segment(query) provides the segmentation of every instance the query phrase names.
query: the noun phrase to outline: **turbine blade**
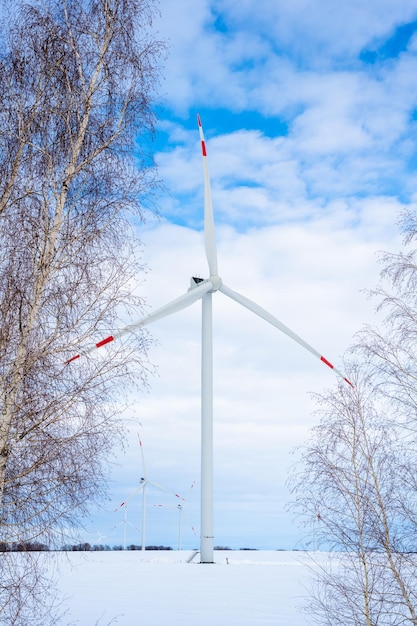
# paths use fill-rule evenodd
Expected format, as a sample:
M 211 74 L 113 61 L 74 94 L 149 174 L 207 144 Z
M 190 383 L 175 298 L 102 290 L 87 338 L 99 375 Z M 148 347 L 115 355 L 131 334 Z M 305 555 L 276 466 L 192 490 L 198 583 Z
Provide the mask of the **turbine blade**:
M 147 482 L 148 481 L 144 481 L 130 496 L 130 497 L 125 500 L 121 502 L 121 504 L 114 509 L 114 513 L 115 512 L 126 506 L 128 502 L 140 492 L 144 487 Z
M 166 492 L 183 501 L 185 501 L 185 499 L 183 498 L 178 494 L 174 492 L 173 492 L 166 488 L 156 483 L 149 481 L 147 481 L 149 485 L 151 485 L 158 489 Z
M 329 361 L 303 339 L 284 324 L 263 308 L 254 302 L 229 288 L 223 284 L 218 288 L 221 292 L 259 316 L 277 328 L 304 348 L 333 370 L 350 385 L 353 386 L 346 376 L 340 371 Z
M 138 329 L 177 312 L 189 306 L 202 297 L 204 294 L 213 289 L 213 284 L 210 280 L 205 280 L 193 287 L 186 293 L 142 318 L 137 322 L 126 327 L 91 346 L 67 360 L 64 364 L 68 364 L 77 359 L 88 354 L 94 350 L 137 330 Z
M 183 505 L 181 504 L 175 505 L 177 504 L 171 505 L 170 505 L 158 503 L 152 505 L 153 507 L 160 508 L 179 509 L 183 510 Z
M 141 453 L 142 462 L 143 470 L 143 475 L 145 482 L 146 480 L 146 467 L 145 463 L 144 454 L 142 443 L 140 436 L 140 434 L 138 431 L 138 436 Z
M 203 161 L 204 175 L 204 238 L 206 255 L 211 276 L 218 276 L 217 259 L 217 255 L 215 237 L 214 219 L 213 212 L 210 181 L 207 154 L 205 140 L 200 116 L 198 114 L 198 125 L 201 143 Z
M 133 522 L 128 521 L 127 520 L 126 525 L 129 525 L 137 531 L 139 532 L 139 528 L 132 523 Z

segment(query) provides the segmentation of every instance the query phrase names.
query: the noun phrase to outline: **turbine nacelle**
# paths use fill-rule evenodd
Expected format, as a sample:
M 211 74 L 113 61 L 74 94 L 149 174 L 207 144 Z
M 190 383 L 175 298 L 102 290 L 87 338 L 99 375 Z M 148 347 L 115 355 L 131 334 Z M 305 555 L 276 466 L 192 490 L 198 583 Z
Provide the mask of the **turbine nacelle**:
M 198 277 L 191 277 L 190 281 L 190 285 L 189 292 L 193 289 L 202 284 L 211 285 L 211 288 L 206 291 L 211 292 L 215 292 L 221 289 L 223 282 L 220 277 L 216 275 L 217 276 L 211 276 L 207 279 L 203 279 Z

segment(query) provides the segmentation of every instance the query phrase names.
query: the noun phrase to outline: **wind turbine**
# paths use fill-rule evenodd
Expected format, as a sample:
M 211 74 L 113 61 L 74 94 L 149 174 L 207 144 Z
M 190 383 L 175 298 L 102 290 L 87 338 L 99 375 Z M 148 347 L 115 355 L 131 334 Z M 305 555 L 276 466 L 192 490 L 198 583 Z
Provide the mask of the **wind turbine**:
M 178 550 L 181 551 L 182 549 L 182 517 L 184 510 L 184 503 L 180 503 L 175 506 L 178 512 Z M 154 504 L 153 507 L 166 508 L 174 508 L 175 505 L 158 504 Z M 190 489 L 194 489 L 193 488 L 195 484 L 195 480 L 191 485 Z M 195 530 L 193 526 L 191 528 L 195 536 Z M 186 502 L 186 498 L 182 498 L 183 502 Z
M 101 533 L 100 531 L 97 531 L 97 544 L 99 547 L 102 546 L 103 542 L 104 541 L 102 540 L 107 538 L 107 536 L 102 534 Z
M 136 322 L 111 335 L 69 359 L 69 363 L 94 350 L 165 317 L 178 312 L 201 299 L 202 305 L 201 391 L 201 520 L 200 559 L 201 563 L 213 563 L 213 447 L 213 358 L 212 335 L 212 294 L 219 291 L 266 321 L 288 336 L 333 370 L 349 384 L 351 384 L 344 374 L 333 366 L 331 362 L 298 335 L 263 308 L 251 300 L 227 287 L 223 282 L 218 272 L 214 222 L 206 145 L 200 116 L 197 116 L 202 153 L 204 176 L 204 242 L 210 277 L 203 279 L 192 277 L 188 292 L 140 319 Z
M 135 529 L 135 530 L 139 532 L 139 529 L 127 519 L 127 504 L 125 504 L 124 509 L 124 517 L 122 521 L 111 528 L 113 529 L 118 528 L 122 525 L 123 525 L 123 549 L 126 550 L 126 537 L 127 527 L 128 525 Z
M 183 504 L 178 504 L 175 508 L 177 509 L 178 513 L 178 551 L 182 551 L 182 527 L 181 520 L 183 509 Z M 156 507 L 163 508 L 174 508 L 173 506 L 161 504 L 155 504 L 152 506 Z
M 141 549 L 143 552 L 146 548 L 146 489 L 148 484 L 160 490 L 170 494 L 183 501 L 183 498 L 178 494 L 174 493 L 162 486 L 147 479 L 146 467 L 142 443 L 139 432 L 138 434 L 139 444 L 141 452 L 143 475 L 140 479 L 140 485 L 133 493 L 128 500 L 123 501 L 115 510 L 115 512 L 121 508 L 127 506 L 128 501 L 141 491 L 142 491 L 142 540 Z

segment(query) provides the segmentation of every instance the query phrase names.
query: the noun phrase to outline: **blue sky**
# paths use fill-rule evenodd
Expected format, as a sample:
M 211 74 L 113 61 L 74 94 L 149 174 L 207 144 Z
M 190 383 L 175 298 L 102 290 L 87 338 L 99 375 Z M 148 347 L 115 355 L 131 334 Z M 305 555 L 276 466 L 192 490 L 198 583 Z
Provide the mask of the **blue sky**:
M 396 226 L 400 209 L 416 205 L 417 9 L 413 0 L 379 0 L 339 2 L 332 0 L 221 0 L 162 0 L 155 27 L 171 46 L 160 88 L 159 121 L 155 158 L 166 189 L 157 200 L 161 219 L 150 218 L 138 231 L 149 272 L 140 278 L 138 288 L 150 311 L 187 291 L 190 275 L 208 276 L 202 237 L 203 203 L 203 173 L 196 115 L 201 114 L 207 143 L 216 227 L 220 274 L 227 285 L 262 305 L 340 367 L 354 335 L 363 324 L 375 321 L 374 306 L 362 291 L 375 286 L 378 276 L 377 251 L 398 250 L 402 242 Z M 270 326 L 218 293 L 214 296 L 215 387 L 215 545 L 271 549 L 301 547 L 314 537 L 314 529 L 301 529 L 284 507 L 292 499 L 285 485 L 289 469 L 297 457 L 294 448 L 304 444 L 316 419 L 311 392 L 319 392 L 336 383 L 332 372 Z M 142 472 L 137 433 L 140 429 L 149 479 L 185 496 L 182 530 L 183 547 L 191 548 L 199 545 L 200 379 L 200 304 L 194 306 L 149 328 L 157 343 L 149 356 L 159 374 L 150 380 L 150 390 L 134 398 L 125 415 L 129 435 L 126 453 L 118 456 L 108 504 L 90 520 L 85 537 L 93 543 L 100 533 L 107 544 L 123 542 L 123 513 L 112 510 L 135 490 Z M 147 543 L 177 546 L 178 518 L 175 498 L 148 488 Z M 128 521 L 140 528 L 141 500 L 137 497 L 128 502 Z M 129 525 L 128 542 L 140 543 L 140 533 Z

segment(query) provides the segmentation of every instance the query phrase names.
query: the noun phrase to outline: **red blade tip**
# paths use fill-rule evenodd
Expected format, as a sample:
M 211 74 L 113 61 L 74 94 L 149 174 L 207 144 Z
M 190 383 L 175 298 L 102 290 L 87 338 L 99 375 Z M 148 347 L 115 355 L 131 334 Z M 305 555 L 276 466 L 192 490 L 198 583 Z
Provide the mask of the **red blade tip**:
M 324 363 L 329 367 L 332 369 L 334 369 L 334 367 L 325 357 L 321 356 L 320 359 L 323 363 Z
M 321 356 L 320 359 L 322 362 L 332 369 L 334 369 L 334 368 L 333 364 L 328 361 L 325 357 Z M 345 377 L 344 376 L 344 381 L 350 385 L 353 389 L 353 384 Z
M 96 348 L 99 348 L 108 343 L 112 342 L 114 339 L 114 337 L 112 336 L 110 336 L 106 338 L 97 343 L 96 344 Z
M 82 355 L 78 354 L 65 361 L 65 364 L 68 364 L 77 359 Z

